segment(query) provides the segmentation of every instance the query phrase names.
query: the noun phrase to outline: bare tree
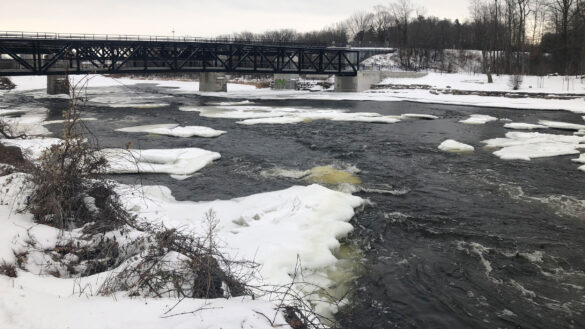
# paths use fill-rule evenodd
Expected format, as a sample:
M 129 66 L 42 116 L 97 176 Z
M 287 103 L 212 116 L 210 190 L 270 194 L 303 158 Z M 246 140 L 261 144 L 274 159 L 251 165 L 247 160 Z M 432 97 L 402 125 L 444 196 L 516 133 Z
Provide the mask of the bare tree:
M 415 8 L 411 0 L 398 0 L 390 5 L 391 11 L 396 19 L 398 23 L 402 33 L 402 46 L 406 46 L 408 43 L 408 27 L 410 20 Z
M 355 40 L 359 41 L 363 41 L 365 32 L 369 30 L 372 26 L 374 15 L 366 11 L 357 11 L 349 17 L 346 21 L 346 26 L 350 33 L 351 37 Z
M 374 10 L 372 21 L 372 25 L 377 35 L 379 41 L 387 41 L 390 36 L 386 33 L 396 20 L 394 16 L 390 12 L 389 8 L 381 5 L 375 5 Z

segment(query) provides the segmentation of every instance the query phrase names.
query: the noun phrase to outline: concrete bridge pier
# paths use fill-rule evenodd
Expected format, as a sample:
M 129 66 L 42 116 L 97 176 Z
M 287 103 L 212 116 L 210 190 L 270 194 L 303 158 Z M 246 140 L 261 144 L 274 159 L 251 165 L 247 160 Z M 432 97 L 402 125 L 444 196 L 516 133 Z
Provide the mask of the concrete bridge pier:
M 335 76 L 335 80 L 334 89 L 337 92 L 361 92 L 370 89 L 372 84 L 379 83 L 382 79 L 382 75 L 380 71 L 359 71 L 356 76 Z
M 224 73 L 214 72 L 200 72 L 199 87 L 199 91 L 212 92 L 227 92 L 227 80 Z
M 274 82 L 272 86 L 272 89 L 292 89 L 292 90 L 296 89 L 297 83 L 299 80 L 299 74 L 281 73 L 275 73 L 274 76 Z
M 401 79 L 410 78 L 408 79 L 421 78 L 428 74 L 425 72 L 401 72 L 379 71 L 358 71 L 356 76 L 335 76 L 335 83 L 334 88 L 336 92 L 361 92 L 370 89 L 373 84 L 377 84 L 386 78 Z
M 64 94 L 70 95 L 70 83 L 67 75 L 48 75 L 47 78 L 47 94 L 51 95 Z

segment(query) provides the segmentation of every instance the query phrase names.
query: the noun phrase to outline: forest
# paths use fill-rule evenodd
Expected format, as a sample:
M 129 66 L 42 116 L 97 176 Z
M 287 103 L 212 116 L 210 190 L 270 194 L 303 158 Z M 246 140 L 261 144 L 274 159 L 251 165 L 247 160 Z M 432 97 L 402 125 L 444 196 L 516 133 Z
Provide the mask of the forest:
M 369 10 L 358 10 L 346 19 L 317 31 L 299 33 L 291 29 L 272 30 L 261 33 L 241 32 L 226 36 L 239 39 L 278 42 L 318 43 L 338 46 L 371 47 L 392 47 L 400 49 L 400 56 L 410 59 L 404 63 L 411 63 L 411 58 L 419 58 L 418 63 L 430 60 L 446 49 L 469 50 L 481 50 L 485 74 L 541 74 L 581 75 L 585 73 L 585 0 L 470 0 L 469 17 L 452 20 L 427 14 L 425 9 L 412 0 L 399 0 L 385 5 L 378 5 Z M 406 69 L 418 69 L 415 65 Z

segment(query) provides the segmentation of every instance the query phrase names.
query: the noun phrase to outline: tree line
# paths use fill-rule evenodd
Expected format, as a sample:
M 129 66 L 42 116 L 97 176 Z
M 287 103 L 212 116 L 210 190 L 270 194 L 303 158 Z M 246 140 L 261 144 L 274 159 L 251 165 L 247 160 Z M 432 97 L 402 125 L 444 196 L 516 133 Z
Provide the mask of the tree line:
M 236 33 L 225 37 L 254 41 L 314 43 L 342 46 L 382 46 L 400 48 L 400 57 L 427 56 L 448 49 L 472 49 L 481 51 L 485 73 L 532 74 L 585 74 L 585 0 L 470 0 L 470 17 L 463 21 L 459 20 L 441 19 L 431 15 L 425 15 L 425 9 L 416 5 L 412 0 L 397 0 L 387 5 L 378 5 L 369 10 L 357 11 L 344 20 L 318 31 L 300 33 L 290 29 L 275 30 L 257 34 L 249 32 Z

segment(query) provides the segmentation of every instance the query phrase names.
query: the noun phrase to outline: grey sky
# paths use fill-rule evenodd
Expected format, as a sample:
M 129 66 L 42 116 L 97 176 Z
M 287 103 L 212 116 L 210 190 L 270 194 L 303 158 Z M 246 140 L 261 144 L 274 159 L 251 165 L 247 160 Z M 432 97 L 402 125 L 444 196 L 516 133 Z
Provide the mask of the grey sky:
M 378 4 L 386 5 L 391 1 L 366 0 L 215 0 L 54 0 L 0 0 L 0 31 L 10 30 L 15 31 L 80 32 L 94 33 L 171 35 L 172 30 L 176 30 L 176 35 L 209 36 L 247 30 L 255 32 L 281 28 L 291 28 L 301 32 L 318 29 L 345 19 L 357 10 L 368 10 Z M 469 0 L 412 0 L 417 5 L 425 8 L 426 15 L 430 15 L 464 20 L 468 15 Z

